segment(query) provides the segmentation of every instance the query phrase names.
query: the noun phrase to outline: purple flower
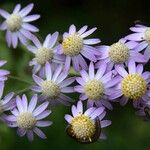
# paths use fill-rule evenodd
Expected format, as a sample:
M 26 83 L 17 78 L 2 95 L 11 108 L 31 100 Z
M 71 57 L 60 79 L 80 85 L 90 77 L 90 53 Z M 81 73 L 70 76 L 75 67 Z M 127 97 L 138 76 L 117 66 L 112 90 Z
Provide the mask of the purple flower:
M 3 97 L 4 85 L 5 87 L 4 82 L 1 81 L 0 84 L 0 119 L 4 121 L 5 121 L 5 116 L 4 112 L 8 111 L 12 109 L 16 106 L 16 102 L 12 99 L 14 95 L 14 93 L 12 92 L 8 94 L 3 98 L 2 95 Z
M 65 60 L 65 57 L 61 56 L 63 55 L 58 54 L 56 46 L 57 38 L 58 40 L 58 34 L 60 33 L 56 32 L 51 35 L 52 34 L 48 34 L 43 43 L 42 45 L 41 43 L 34 35 L 32 39 L 32 40 L 34 44 L 34 46 L 31 46 L 31 45 L 27 47 L 29 51 L 31 51 L 35 56 L 35 58 L 30 62 L 30 66 L 34 66 L 33 71 L 34 75 L 35 74 L 40 70 L 42 70 L 45 68 L 43 67 L 47 61 L 51 63 L 56 63 L 63 64 Z
M 87 66 L 86 62 L 83 57 L 83 56 L 89 60 L 92 61 L 96 62 L 97 61 L 97 57 L 99 54 L 99 53 L 96 48 L 95 49 L 92 45 L 100 43 L 100 40 L 96 38 L 92 39 L 83 39 L 85 38 L 93 33 L 97 28 L 93 28 L 87 31 L 87 26 L 83 26 L 79 31 L 76 31 L 76 27 L 73 25 L 71 25 L 69 29 L 69 33 L 65 32 L 63 35 L 63 39 L 61 47 L 59 50 L 62 55 L 63 53 L 66 57 L 66 60 L 65 65 L 67 70 L 70 69 L 70 65 L 72 61 L 73 68 L 77 71 L 81 70 L 82 69 L 87 70 L 88 67 Z
M 97 47 L 97 48 L 100 52 L 101 54 L 99 58 L 100 62 L 99 61 L 96 65 L 96 67 L 99 67 L 99 63 L 100 65 L 101 61 L 104 61 L 106 63 L 108 63 L 110 70 L 112 69 L 115 64 L 126 64 L 126 66 L 131 59 L 132 59 L 136 62 L 144 63 L 147 62 L 147 58 L 143 55 L 137 51 L 133 49 L 133 48 L 137 46 L 138 43 L 133 41 L 128 41 L 127 43 L 127 40 L 123 39 L 122 39 L 120 40 L 116 43 L 112 44 L 111 46 L 107 46 L 105 45 Z
M 125 39 L 133 41 L 136 41 L 140 43 L 134 48 L 134 52 L 135 51 L 139 52 L 144 50 L 145 57 L 146 55 L 148 58 L 147 62 L 149 60 L 150 56 L 150 27 L 149 27 L 142 25 L 137 24 L 137 25 L 134 26 L 136 27 L 131 27 L 130 30 L 136 33 L 133 33 L 125 37 Z
M 150 81 L 150 72 L 146 71 L 147 72 L 143 72 L 143 66 L 142 64 L 138 64 L 137 67 L 135 63 L 133 60 L 130 60 L 128 64 L 128 72 L 126 71 L 124 67 L 120 65 L 116 65 L 115 68 L 118 73 L 122 77 L 121 81 L 117 86 L 115 90 L 114 88 L 114 92 L 110 97 L 110 99 L 119 98 L 119 101 L 121 105 L 125 105 L 128 101 L 129 99 L 133 100 L 134 107 L 136 107 L 143 101 L 148 101 L 150 97 L 149 98 L 149 94 L 148 85 Z
M 7 80 L 7 74 L 8 76 L 10 72 L 6 70 L 0 69 L 0 82 L 3 81 Z M 0 67 L 1 67 L 7 63 L 8 62 L 4 60 L 0 60 Z
M 12 13 L 13 14 L 10 14 L 4 10 L 0 9 L 0 14 L 2 17 L 6 19 L 1 25 L 0 28 L 2 30 L 7 30 L 6 33 L 6 40 L 8 44 L 9 48 L 12 44 L 13 48 L 16 48 L 18 44 L 18 39 L 22 44 L 26 44 L 27 43 L 27 39 L 30 39 L 32 35 L 31 31 L 32 32 L 37 32 L 40 30 L 34 26 L 28 23 L 34 21 L 40 18 L 40 15 L 31 15 L 27 16 L 31 11 L 33 8 L 34 4 L 30 4 L 25 7 L 26 8 L 21 9 L 21 5 L 19 4 L 17 4 L 14 9 Z
M 46 137 L 44 133 L 38 128 L 41 127 L 47 127 L 51 125 L 53 123 L 50 121 L 42 121 L 42 119 L 46 118 L 51 112 L 50 110 L 46 110 L 46 107 L 47 109 L 49 103 L 47 102 L 46 102 L 42 104 L 36 108 L 37 102 L 37 95 L 34 95 L 28 105 L 28 101 L 27 98 L 24 94 L 21 99 L 19 96 L 17 96 L 16 101 L 17 107 L 13 110 L 11 111 L 12 115 L 7 116 L 6 119 L 8 121 L 8 125 L 11 127 L 17 127 L 17 134 L 22 137 L 23 136 L 27 135 L 27 138 L 31 141 L 33 141 L 34 137 L 33 132 L 39 136 L 40 138 L 45 139 Z
M 65 119 L 69 124 L 69 125 L 66 130 L 69 135 L 77 140 L 77 141 L 85 143 L 94 142 L 98 140 L 99 139 L 106 139 L 106 137 L 102 130 L 101 129 L 110 125 L 111 123 L 111 121 L 107 120 L 103 120 L 104 116 L 105 118 L 106 113 L 104 109 L 104 107 L 98 107 L 100 108 L 92 107 L 88 108 L 84 113 L 83 110 L 83 105 L 81 101 L 80 100 L 77 104 L 77 107 L 73 105 L 72 108 L 72 116 L 68 114 L 65 115 Z
M 112 71 L 106 72 L 107 66 L 107 64 L 105 63 L 101 63 L 101 66 L 100 64 L 99 68 L 95 74 L 95 69 L 93 64 L 91 61 L 89 68 L 89 72 L 87 72 L 84 70 L 83 70 L 80 72 L 81 76 L 76 78 L 77 81 L 80 85 L 75 86 L 75 91 L 81 93 L 80 98 L 80 100 L 87 100 L 88 98 L 88 106 L 92 107 L 94 104 L 99 107 L 100 106 L 104 106 L 109 109 L 112 109 L 112 106 L 109 101 L 109 97 L 114 90 L 113 88 L 120 80 L 121 79 L 120 76 L 115 76 L 117 77 L 113 78 L 112 73 Z
M 57 101 L 65 105 L 69 105 L 69 101 L 70 102 L 74 101 L 69 97 L 62 93 L 72 93 L 74 92 L 74 88 L 70 86 L 69 85 L 73 83 L 75 81 L 75 77 L 67 78 L 68 74 L 67 73 L 62 71 L 62 65 L 60 65 L 53 71 L 51 68 L 51 64 L 50 64 L 47 62 L 45 66 L 45 73 L 46 79 L 43 79 L 35 75 L 33 75 L 33 78 L 37 85 L 32 87 L 32 90 L 36 92 L 41 93 L 41 100 L 49 100 L 50 103 L 56 103 Z

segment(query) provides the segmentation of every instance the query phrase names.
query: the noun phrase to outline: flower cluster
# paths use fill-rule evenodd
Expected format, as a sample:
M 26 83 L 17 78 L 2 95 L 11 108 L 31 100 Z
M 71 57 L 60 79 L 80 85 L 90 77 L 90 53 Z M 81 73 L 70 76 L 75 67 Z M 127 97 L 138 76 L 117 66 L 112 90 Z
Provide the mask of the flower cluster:
M 17 128 L 17 134 L 22 137 L 26 135 L 31 142 L 34 138 L 34 133 L 43 139 L 47 137 L 39 127 L 49 127 L 53 122 L 43 120 L 51 114 L 51 106 L 57 106 L 57 104 L 62 104 L 66 106 L 69 106 L 75 102 L 70 93 L 76 93 L 79 97 L 76 105 L 71 106 L 72 115 L 66 114 L 64 118 L 68 123 L 66 130 L 67 134 L 78 142 L 85 143 L 89 143 L 97 141 L 99 139 L 106 139 L 106 136 L 102 129 L 110 125 L 112 121 L 104 120 L 107 112 L 113 109 L 113 103 L 118 102 L 123 106 L 129 101 L 133 101 L 133 107 L 137 110 L 137 114 L 144 117 L 146 120 L 150 120 L 150 72 L 145 70 L 145 65 L 149 62 L 150 56 L 150 28 L 142 25 L 135 25 L 135 27 L 130 27 L 131 31 L 136 32 L 122 38 L 120 40 L 109 46 L 105 45 L 100 45 L 100 38 L 88 38 L 97 28 L 88 29 L 88 26 L 84 26 L 78 30 L 75 25 L 71 25 L 68 32 L 64 33 L 60 43 L 58 39 L 60 33 L 56 32 L 47 35 L 44 41 L 41 41 L 32 33 L 40 31 L 34 26 L 28 23 L 34 21 L 40 18 L 40 15 L 29 15 L 34 5 L 30 4 L 21 10 L 21 4 L 17 4 L 12 13 L 9 13 L 4 10 L 0 9 L 0 14 L 5 20 L 0 26 L 0 30 L 6 30 L 6 40 L 8 44 L 8 47 L 16 48 L 19 44 L 19 42 L 25 46 L 27 50 L 33 54 L 33 59 L 28 63 L 32 68 L 32 76 L 34 84 L 30 90 L 32 91 L 33 95 L 29 101 L 26 95 L 20 96 L 12 92 L 6 96 L 2 97 L 5 82 L 9 77 L 9 72 L 6 70 L 0 69 L 0 119 L 10 127 Z M 4 65 L 7 61 L 1 60 L 0 63 L 0 67 Z M 70 76 L 71 69 L 75 72 Z

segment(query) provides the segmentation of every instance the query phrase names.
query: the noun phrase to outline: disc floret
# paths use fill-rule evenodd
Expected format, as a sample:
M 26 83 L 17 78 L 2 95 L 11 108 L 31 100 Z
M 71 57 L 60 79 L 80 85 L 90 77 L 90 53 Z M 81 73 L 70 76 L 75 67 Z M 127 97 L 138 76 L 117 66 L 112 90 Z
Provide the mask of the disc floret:
M 145 30 L 144 35 L 145 39 L 149 44 L 150 42 L 150 28 L 149 28 Z
M 95 79 L 91 79 L 93 80 L 90 80 L 86 83 L 84 87 L 85 93 L 88 97 L 90 99 L 95 100 L 99 100 L 103 95 L 104 89 L 103 84 L 99 81 Z
M 27 129 L 31 129 L 35 127 L 36 123 L 37 122 L 35 118 L 32 114 L 33 113 L 27 112 L 22 112 L 24 113 L 20 113 L 18 117 L 17 115 L 17 123 L 19 128 Z
M 53 99 L 57 98 L 58 97 L 60 93 L 60 89 L 58 85 L 53 81 L 49 80 L 50 81 L 44 81 L 42 84 L 42 92 L 44 96 L 45 94 L 45 96 L 50 98 Z
M 74 136 L 78 139 L 83 140 L 89 139 L 94 136 L 96 129 L 95 123 L 87 116 L 86 116 L 82 114 L 83 115 L 77 116 L 71 121 L 71 131 Z
M 18 31 L 21 27 L 22 25 L 22 19 L 20 15 L 18 14 L 11 14 L 7 19 L 6 21 L 7 25 L 9 31 L 14 32 Z
M 109 49 L 109 56 L 112 62 L 116 63 L 117 64 L 125 63 L 128 59 L 130 54 L 129 53 L 129 48 L 124 44 L 120 42 L 119 42 L 112 44 Z
M 51 61 L 53 59 L 53 55 L 54 55 L 52 50 L 44 47 L 40 48 L 39 48 L 36 53 L 35 56 L 36 61 L 40 64 L 45 64 L 47 61 Z
M 137 100 L 143 96 L 146 92 L 147 88 L 147 86 L 146 82 L 144 78 L 138 74 L 130 74 L 126 76 L 123 80 L 121 84 L 123 94 L 127 97 L 133 100 Z
M 72 34 L 64 39 L 62 43 L 63 49 L 63 53 L 66 55 L 71 56 L 75 56 L 79 54 L 83 46 L 83 38 L 79 36 L 76 32 L 75 34 Z

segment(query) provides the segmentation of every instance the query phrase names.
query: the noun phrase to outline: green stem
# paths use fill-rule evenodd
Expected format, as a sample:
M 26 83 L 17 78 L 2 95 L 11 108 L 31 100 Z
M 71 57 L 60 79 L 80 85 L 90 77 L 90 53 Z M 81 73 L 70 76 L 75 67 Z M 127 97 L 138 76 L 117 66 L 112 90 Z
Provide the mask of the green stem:
M 17 80 L 21 82 L 22 82 L 32 85 L 32 82 L 27 81 L 15 76 L 10 76 L 12 75 L 8 76 L 10 79 Z
M 26 88 L 18 91 L 14 93 L 16 93 L 16 95 L 17 95 L 21 94 L 25 92 L 26 92 L 31 89 L 31 86 L 30 86 Z

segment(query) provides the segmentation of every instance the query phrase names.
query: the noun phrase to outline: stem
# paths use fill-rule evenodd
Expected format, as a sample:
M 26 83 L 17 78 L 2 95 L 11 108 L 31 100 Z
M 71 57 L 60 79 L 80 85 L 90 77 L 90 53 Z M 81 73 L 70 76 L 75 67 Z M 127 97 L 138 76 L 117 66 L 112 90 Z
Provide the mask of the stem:
M 27 91 L 31 89 L 31 86 L 30 86 L 26 88 L 18 91 L 17 90 L 16 95 L 18 95 Z
M 7 77 L 11 78 L 9 79 L 17 80 L 21 82 L 23 82 L 31 85 L 32 83 L 33 82 L 29 82 L 18 77 L 12 76 L 11 75 Z

